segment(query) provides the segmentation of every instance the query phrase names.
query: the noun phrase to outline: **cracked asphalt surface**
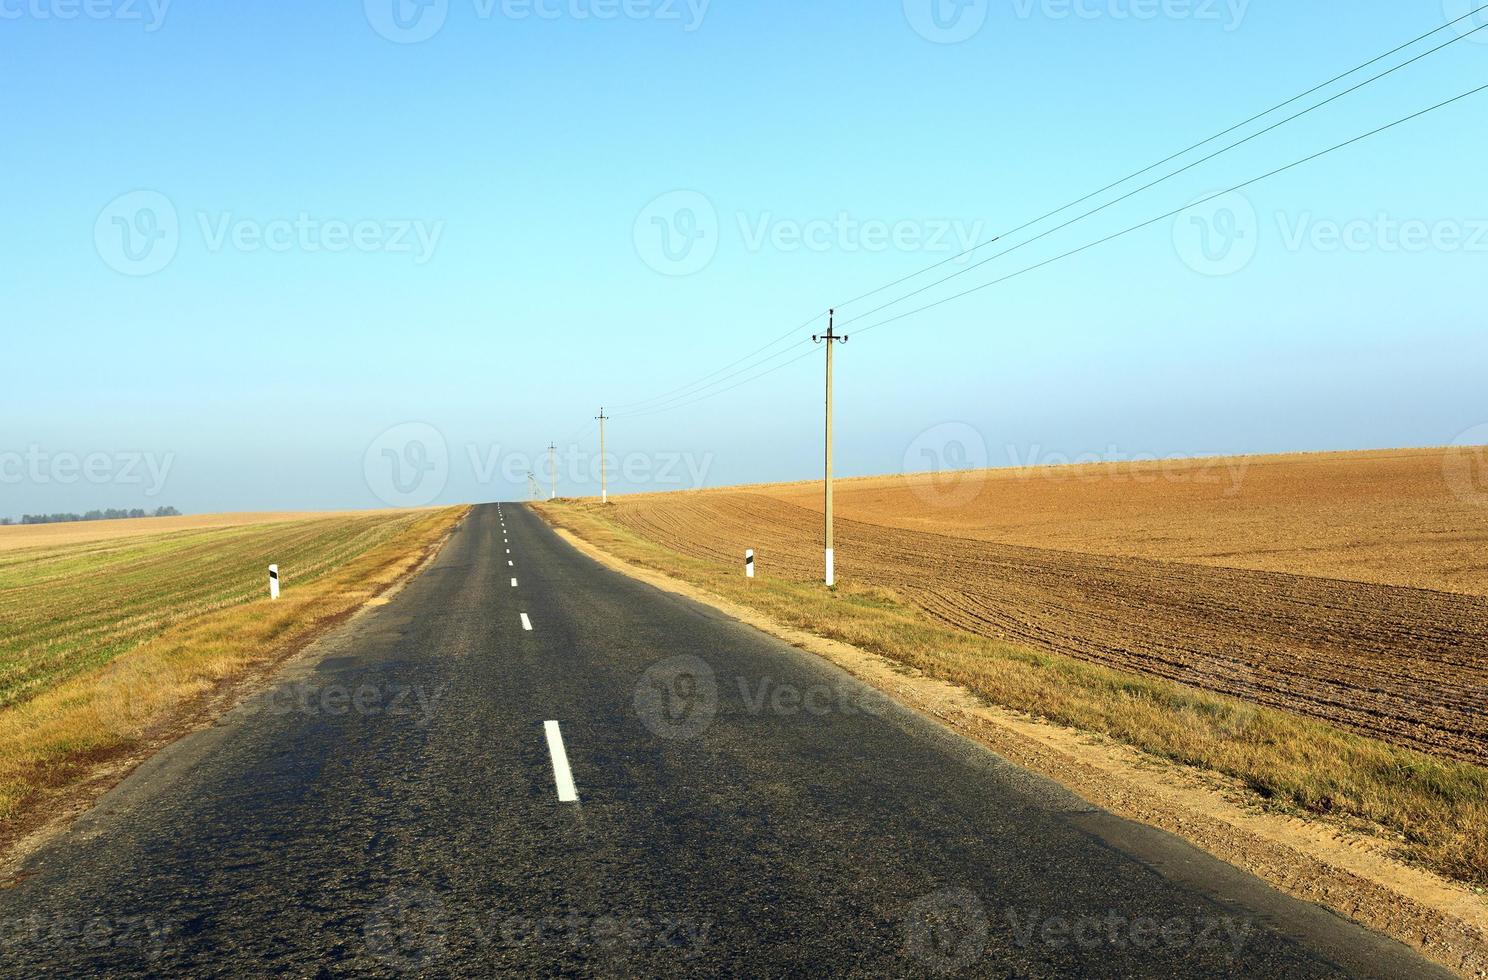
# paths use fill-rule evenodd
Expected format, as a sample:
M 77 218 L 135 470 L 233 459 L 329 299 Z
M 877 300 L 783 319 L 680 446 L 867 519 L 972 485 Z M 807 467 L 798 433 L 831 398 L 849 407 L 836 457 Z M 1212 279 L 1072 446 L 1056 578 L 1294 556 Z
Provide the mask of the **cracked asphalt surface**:
M 1159 831 L 1115 818 L 891 702 L 827 664 L 697 604 L 612 573 L 572 550 L 525 507 L 488 505 L 474 509 L 435 562 L 393 599 L 346 624 L 280 675 L 274 687 L 155 757 L 24 865 L 18 884 L 0 892 L 0 969 L 5 976 L 256 975 L 799 975 L 1093 977 L 1446 977 L 1410 950 L 1275 890 Z M 544 722 L 558 720 L 580 802 L 559 803 Z

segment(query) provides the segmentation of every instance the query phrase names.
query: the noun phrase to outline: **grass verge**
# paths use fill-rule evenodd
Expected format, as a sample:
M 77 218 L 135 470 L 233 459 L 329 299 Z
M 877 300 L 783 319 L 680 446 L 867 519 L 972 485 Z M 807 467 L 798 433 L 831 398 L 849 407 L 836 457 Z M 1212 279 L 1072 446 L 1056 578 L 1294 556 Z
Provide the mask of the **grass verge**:
M 304 516 L 256 525 L 166 532 L 131 538 L 100 537 L 73 543 L 0 551 L 0 709 L 16 704 L 67 679 L 98 668 L 173 625 L 266 597 L 267 564 L 280 564 L 286 589 L 299 589 L 408 530 L 420 516 L 417 512 L 373 512 L 353 515 Z
M 0 709 L 0 842 L 9 844 L 33 824 L 89 788 L 119 778 L 130 761 L 185 730 L 213 694 L 274 665 L 402 579 L 428 557 L 465 513 L 464 507 L 439 510 L 318 519 L 12 553 L 0 570 L 0 608 L 16 611 L 2 635 L 3 675 L 10 702 Z M 267 601 L 266 565 L 278 560 L 286 578 L 280 601 Z
M 547 519 L 623 560 L 673 576 L 783 624 L 856 646 L 962 687 L 990 703 L 1110 737 L 1155 756 L 1241 780 L 1265 806 L 1309 812 L 1372 828 L 1398 839 L 1400 856 L 1453 879 L 1476 885 L 1488 885 L 1488 769 L 1446 761 L 1339 730 L 1322 723 L 1171 683 L 994 641 L 936 624 L 887 589 L 842 585 L 834 593 L 816 584 L 768 578 L 747 582 L 739 569 L 681 555 L 608 521 L 600 504 L 567 501 L 538 506 Z

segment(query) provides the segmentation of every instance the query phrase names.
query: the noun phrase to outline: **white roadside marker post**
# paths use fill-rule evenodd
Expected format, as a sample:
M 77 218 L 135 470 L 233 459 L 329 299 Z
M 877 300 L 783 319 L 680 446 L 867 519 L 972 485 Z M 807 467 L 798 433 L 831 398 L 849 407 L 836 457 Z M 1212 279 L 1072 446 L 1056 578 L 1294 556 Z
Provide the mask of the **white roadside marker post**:
M 278 600 L 280 591 L 279 573 L 277 564 L 271 564 L 269 567 L 269 592 L 271 600 Z
M 755 578 L 755 553 L 753 549 L 747 549 L 745 555 L 745 570 L 746 578 L 751 579 Z

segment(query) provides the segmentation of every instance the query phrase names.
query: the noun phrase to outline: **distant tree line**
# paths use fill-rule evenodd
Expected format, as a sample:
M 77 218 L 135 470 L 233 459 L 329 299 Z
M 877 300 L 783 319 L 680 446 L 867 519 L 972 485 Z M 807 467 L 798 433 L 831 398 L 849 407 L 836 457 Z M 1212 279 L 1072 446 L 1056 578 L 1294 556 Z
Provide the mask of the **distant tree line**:
M 41 515 L 23 515 L 19 523 L 8 517 L 0 517 L 0 525 L 7 526 L 15 524 L 28 525 L 107 520 L 181 516 L 181 512 L 174 507 L 166 506 L 150 511 L 136 508 L 127 510 L 119 509 L 93 510 L 83 514 L 69 513 L 57 513 Z

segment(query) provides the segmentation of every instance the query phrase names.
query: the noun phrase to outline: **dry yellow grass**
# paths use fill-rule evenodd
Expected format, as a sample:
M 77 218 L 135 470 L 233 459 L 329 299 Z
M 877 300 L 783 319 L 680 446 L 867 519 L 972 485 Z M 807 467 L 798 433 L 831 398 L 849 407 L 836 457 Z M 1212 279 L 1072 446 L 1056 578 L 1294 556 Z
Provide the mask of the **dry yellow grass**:
M 153 519 L 125 522 L 78 539 L 78 528 L 48 546 L 0 550 L 0 709 L 80 672 L 100 665 L 174 623 L 264 597 L 268 563 L 279 563 L 286 584 L 305 585 L 404 529 L 417 518 L 417 512 L 361 513 L 348 515 L 284 515 L 280 520 L 230 521 L 219 525 L 206 518 L 192 518 L 188 528 L 152 530 Z
M 839 491 L 837 569 L 842 582 L 885 587 L 940 622 L 992 639 L 1171 680 L 1309 716 L 1429 753 L 1488 765 L 1488 598 L 1478 589 L 1488 545 L 1488 486 L 1482 498 L 1448 481 L 1450 455 L 1438 450 L 1153 464 L 846 481 Z M 609 512 L 615 522 L 678 553 L 735 566 L 746 547 L 757 550 L 760 572 L 810 583 L 821 576 L 820 486 L 786 485 L 617 498 Z
M 22 696 L 0 711 L 0 841 L 10 842 L 63 803 L 80 799 L 117 779 L 148 750 L 175 737 L 206 709 L 211 695 L 277 663 L 326 628 L 391 586 L 425 559 L 466 511 L 450 509 L 305 519 L 71 544 L 50 551 L 14 552 L 37 563 L 30 585 L 1 590 L 6 601 L 52 601 L 56 619 L 36 628 L 75 647 L 80 632 L 82 669 L 57 671 L 45 653 L 19 659 L 48 678 L 34 685 L 23 671 L 12 677 Z M 181 565 L 185 554 L 199 575 L 205 568 L 249 568 L 251 582 L 205 598 L 192 595 L 165 571 Z M 261 555 L 294 544 L 301 548 L 297 561 L 286 563 L 287 585 L 279 602 L 267 601 Z M 145 609 L 136 608 L 140 581 L 154 577 L 165 584 L 149 593 Z M 73 588 L 90 593 L 105 609 L 70 603 Z M 80 631 L 69 628 L 90 615 L 102 620 Z M 111 649 L 123 630 L 127 649 Z M 241 566 L 244 551 L 252 553 L 251 566 Z M 59 574 L 48 579 L 49 559 Z M 97 664 L 99 649 L 112 650 Z
M 641 567 L 560 528 L 558 534 L 595 561 L 669 593 L 698 601 L 826 660 L 902 703 L 979 742 L 1018 765 L 1062 783 L 1093 804 L 1125 818 L 1161 828 L 1301 900 L 1316 903 L 1419 950 L 1424 955 L 1464 977 L 1488 977 L 1488 890 L 1400 862 L 1398 837 L 1341 821 L 1300 818 L 1291 808 L 1257 807 L 1238 781 L 1117 744 L 1113 740 L 1008 709 L 870 651 L 796 627 L 655 568 Z
M 1477 501 L 1455 492 L 1443 477 L 1442 451 L 1251 460 L 1237 495 L 1194 481 L 1068 480 L 1071 474 L 978 474 L 957 507 L 938 507 L 912 477 L 846 481 L 839 488 L 839 572 L 843 585 L 835 595 L 820 587 L 819 485 L 781 485 L 620 498 L 608 508 L 584 501 L 543 506 L 549 519 L 625 560 L 671 574 L 791 626 L 850 643 L 965 687 L 989 702 L 1118 739 L 1148 753 L 1241 779 L 1261 801 L 1359 823 L 1401 841 L 1405 857 L 1460 880 L 1488 884 L 1488 770 L 1470 762 L 1480 754 L 1488 614 L 1475 565 L 1458 561 L 1463 543 L 1488 541 Z M 760 579 L 747 589 L 741 567 L 743 547 L 760 548 Z M 1453 589 L 1438 592 L 1396 583 L 1450 580 Z M 1439 523 L 1454 525 L 1453 534 L 1413 533 Z M 1342 729 L 1391 734 L 1397 745 Z M 1413 744 L 1442 750 L 1457 760 L 1413 750 Z M 970 607 L 935 600 L 976 596 Z M 1373 644 L 1361 660 L 1352 641 Z M 1324 577 L 1351 570 L 1355 580 Z M 1298 543 L 1313 532 L 1317 548 Z M 1226 697 L 1228 687 L 1252 700 Z

